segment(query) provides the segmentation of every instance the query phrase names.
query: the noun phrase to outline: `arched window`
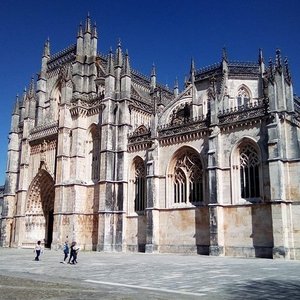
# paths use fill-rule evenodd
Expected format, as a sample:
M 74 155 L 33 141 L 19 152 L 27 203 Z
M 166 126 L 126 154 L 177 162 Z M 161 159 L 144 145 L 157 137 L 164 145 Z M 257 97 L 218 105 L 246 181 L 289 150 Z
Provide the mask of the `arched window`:
M 244 86 L 243 86 L 239 88 L 237 95 L 237 106 L 248 105 L 249 105 L 250 101 L 250 94 L 246 87 Z
M 202 166 L 199 155 L 190 150 L 186 150 L 178 157 L 175 165 L 173 179 L 173 189 L 174 203 L 185 203 L 189 202 L 191 203 L 195 203 L 203 201 L 203 183 Z
M 259 175 L 259 165 L 260 163 L 257 151 L 256 151 L 252 145 L 247 144 L 240 149 L 240 173 L 241 195 L 242 198 L 256 198 L 260 196 Z
M 259 147 L 253 142 L 249 138 L 244 138 L 243 141 L 238 144 L 233 151 L 231 155 L 231 176 L 232 197 L 233 203 L 243 203 L 246 201 L 255 202 L 262 199 L 262 189 L 261 178 L 262 180 L 261 171 L 261 157 Z
M 135 162 L 135 178 L 134 182 L 135 188 L 135 211 L 138 212 L 144 211 L 146 206 L 146 174 L 145 165 L 142 159 L 137 159 Z
M 58 121 L 59 119 L 59 108 L 61 101 L 61 83 L 59 82 L 57 82 L 50 94 L 50 97 L 48 101 L 46 101 L 46 110 L 47 118 L 51 119 L 53 121 Z
M 100 145 L 99 138 L 99 134 L 97 129 L 98 129 L 96 125 L 93 125 L 89 132 L 87 142 L 86 140 L 87 161 L 87 172 L 88 176 L 91 180 L 95 182 L 95 181 L 99 180 L 99 176 L 100 168 L 99 169 L 100 163 L 100 154 L 99 143 Z

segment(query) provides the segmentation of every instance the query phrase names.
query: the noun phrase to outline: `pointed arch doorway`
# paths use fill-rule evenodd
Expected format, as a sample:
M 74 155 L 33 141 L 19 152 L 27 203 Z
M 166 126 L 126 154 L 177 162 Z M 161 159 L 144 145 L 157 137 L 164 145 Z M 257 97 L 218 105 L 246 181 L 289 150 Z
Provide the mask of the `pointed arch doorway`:
M 54 181 L 51 175 L 44 169 L 40 169 L 38 173 L 33 180 L 29 188 L 26 206 L 25 221 L 26 240 L 30 243 L 34 243 L 39 240 L 43 241 L 46 248 L 51 248 L 53 237 L 54 213 L 54 200 L 55 196 Z

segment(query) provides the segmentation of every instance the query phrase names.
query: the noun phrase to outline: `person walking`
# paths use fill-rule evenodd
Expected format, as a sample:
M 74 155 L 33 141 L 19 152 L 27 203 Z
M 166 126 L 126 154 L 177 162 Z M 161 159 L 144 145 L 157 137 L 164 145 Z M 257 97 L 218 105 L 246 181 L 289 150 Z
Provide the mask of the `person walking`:
M 73 264 L 77 263 L 77 259 L 76 261 L 77 257 L 76 247 L 76 243 L 74 240 L 71 244 L 70 251 L 70 255 L 68 263 L 71 264 L 69 263 Z
M 69 248 L 68 241 L 65 241 L 63 248 L 64 256 L 63 264 L 64 263 L 65 263 L 66 260 L 69 254 Z
M 42 251 L 41 241 L 38 241 L 36 245 L 35 246 L 34 251 L 36 255 L 35 257 L 35 261 L 39 261 L 40 253 L 41 255 Z

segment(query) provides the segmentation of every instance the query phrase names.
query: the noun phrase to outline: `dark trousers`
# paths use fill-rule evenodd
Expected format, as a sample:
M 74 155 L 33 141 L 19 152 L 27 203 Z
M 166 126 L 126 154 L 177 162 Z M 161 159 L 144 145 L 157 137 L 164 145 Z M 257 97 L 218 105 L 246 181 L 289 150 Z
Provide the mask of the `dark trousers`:
M 64 262 L 66 260 L 68 256 L 68 252 L 64 252 Z
M 36 250 L 36 254 L 35 261 L 39 261 L 39 255 L 40 257 L 41 250 Z
M 77 263 L 77 255 L 76 251 L 71 251 L 69 259 L 69 264 L 70 262 L 73 263 Z

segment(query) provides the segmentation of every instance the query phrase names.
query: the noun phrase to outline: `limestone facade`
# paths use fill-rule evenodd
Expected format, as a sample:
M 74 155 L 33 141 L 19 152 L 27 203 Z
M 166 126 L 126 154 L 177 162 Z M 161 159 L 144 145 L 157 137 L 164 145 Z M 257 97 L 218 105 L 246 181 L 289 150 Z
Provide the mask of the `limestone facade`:
M 82 249 L 102 251 L 181 252 L 217 255 L 300 259 L 300 99 L 294 94 L 287 60 L 282 61 L 280 51 L 276 50 L 275 61 L 265 65 L 261 50 L 257 62 L 235 62 L 229 60 L 224 49 L 220 63 L 197 70 L 192 60 L 189 77 L 185 82 L 184 88 L 181 92 L 176 81 L 173 91 L 158 83 L 154 65 L 149 78 L 130 68 L 129 53 L 123 53 L 120 42 L 114 51 L 105 56 L 97 52 L 97 30 L 88 16 L 84 27 L 79 27 L 76 43 L 51 56 L 49 40 L 45 43 L 40 73 L 37 80 L 32 79 L 29 88 L 16 103 L 13 113 L 9 137 L 7 170 L 1 220 L 1 245 L 7 247 L 32 247 L 38 239 L 44 241 L 46 247 L 59 248 L 67 238 L 78 241 Z

